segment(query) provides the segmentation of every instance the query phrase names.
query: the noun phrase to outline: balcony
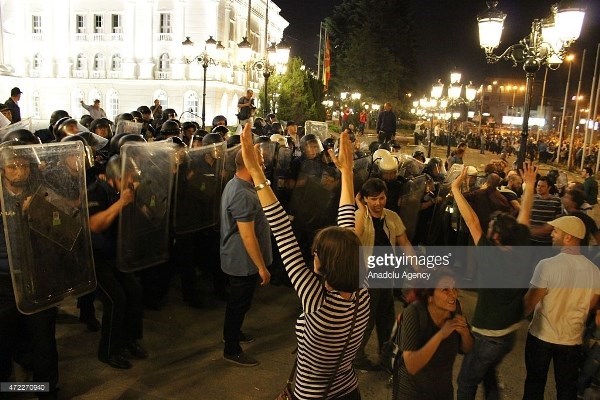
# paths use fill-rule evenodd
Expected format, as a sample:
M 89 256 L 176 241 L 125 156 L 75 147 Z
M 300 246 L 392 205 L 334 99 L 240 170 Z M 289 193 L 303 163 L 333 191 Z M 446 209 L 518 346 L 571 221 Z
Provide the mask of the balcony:
M 122 73 L 121 71 L 109 71 L 108 74 L 108 78 L 111 79 L 121 79 Z
M 73 78 L 87 78 L 88 76 L 88 71 L 86 70 L 76 70 L 78 69 L 74 70 L 73 69 L 72 74 Z
M 31 38 L 32 41 L 42 41 L 42 34 L 41 32 L 39 33 L 32 33 Z
M 159 33 L 157 36 L 157 41 L 172 41 L 172 34 L 170 33 Z
M 98 71 L 95 70 L 91 72 L 91 78 L 96 79 L 105 79 L 106 77 L 106 72 L 102 70 L 98 70 Z
M 91 36 L 91 40 L 94 41 L 98 42 L 99 41 L 104 41 L 104 34 L 102 33 L 93 33 Z
M 170 71 L 155 71 L 155 79 L 158 80 L 166 80 L 170 79 L 170 75 L 171 75 Z
M 83 33 L 78 33 L 76 34 L 75 35 L 75 40 L 78 41 L 88 41 L 87 34 Z
M 110 40 L 113 41 L 123 41 L 123 34 L 121 33 L 111 33 L 110 36 Z

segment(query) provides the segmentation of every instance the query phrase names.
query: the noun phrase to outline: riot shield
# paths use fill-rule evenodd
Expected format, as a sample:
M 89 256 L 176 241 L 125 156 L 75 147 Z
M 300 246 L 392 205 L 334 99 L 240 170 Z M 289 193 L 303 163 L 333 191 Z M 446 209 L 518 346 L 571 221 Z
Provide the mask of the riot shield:
M 445 185 L 446 184 L 450 184 L 459 177 L 463 170 L 465 166 L 462 164 L 453 164 L 450 168 L 444 180 Z
M 159 143 L 144 143 L 136 142 L 126 145 L 121 149 L 122 165 L 121 190 L 128 188 L 135 189 L 134 201 L 121 209 L 119 220 L 119 236 L 117 250 L 117 267 L 124 272 L 130 272 L 146 268 L 167 261 L 169 257 L 169 213 L 173 183 L 176 171 L 176 148 Z
M 232 147 L 226 149 L 224 154 L 223 171 L 221 179 L 222 182 L 220 187 L 224 188 L 227 182 L 232 179 L 235 174 L 236 169 L 235 164 L 235 158 L 237 154 L 241 149 L 241 143 Z
M 1 188 L 4 231 L 17 308 L 24 314 L 31 314 L 57 305 L 65 298 L 71 296 L 77 297 L 95 290 L 96 283 L 89 227 L 83 142 L 69 142 L 27 146 L 5 147 L 0 150 L 2 182 Z M 47 167 L 43 172 L 40 166 L 43 162 Z
M 4 137 L 5 135 L 16 130 L 22 129 L 26 129 L 30 131 L 32 127 L 32 123 L 31 118 L 26 118 L 16 123 L 4 126 L 0 128 L 0 142 Z
M 314 121 L 305 121 L 305 134 L 313 134 L 323 142 L 330 137 L 328 130 L 328 126 L 326 122 Z
M 318 229 L 335 224 L 340 192 L 340 175 L 335 166 L 324 164 L 319 156 L 315 159 L 309 160 L 296 159 L 292 162 L 295 164 L 299 163 L 299 171 L 292 183 L 293 187 L 290 202 L 290 213 L 293 217 L 293 224 L 295 232 L 312 243 L 312 236 Z
M 354 186 L 355 192 L 358 192 L 367 179 L 369 179 L 372 168 L 372 156 L 367 156 L 354 160 L 354 165 L 353 169 L 354 175 Z
M 139 122 L 129 121 L 119 121 L 119 122 L 116 128 L 115 135 L 123 133 L 124 134 L 137 134 L 142 135 L 143 131 L 144 124 Z
M 225 158 L 226 142 L 192 149 L 190 149 L 180 162 L 177 169 L 175 188 L 174 215 L 174 226 L 176 234 L 185 234 L 213 226 L 217 223 L 222 189 L 221 185 Z
M 416 231 L 421 201 L 425 193 L 426 185 L 426 175 L 421 175 L 407 181 L 403 184 L 402 193 L 399 199 L 399 215 L 403 222 L 406 228 L 406 233 L 409 239 L 412 240 Z
M 414 176 L 418 176 L 423 173 L 424 167 L 425 169 L 425 164 L 409 155 L 405 154 L 396 154 L 399 162 L 399 176 L 408 177 Z

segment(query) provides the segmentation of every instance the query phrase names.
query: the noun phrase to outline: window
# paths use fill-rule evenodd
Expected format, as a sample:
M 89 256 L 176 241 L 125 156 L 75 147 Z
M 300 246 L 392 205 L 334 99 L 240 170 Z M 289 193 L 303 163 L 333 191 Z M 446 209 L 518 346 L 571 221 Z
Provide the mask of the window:
M 168 98 L 167 93 L 163 90 L 157 90 L 156 92 L 155 90 L 152 100 L 152 105 L 155 99 L 159 99 L 161 105 L 163 109 L 169 108 L 168 103 Z
M 229 41 L 236 41 L 235 28 L 235 21 L 234 19 L 230 19 L 229 22 Z
M 121 15 L 119 14 L 112 14 L 111 19 L 111 32 L 114 33 L 122 33 L 122 28 Z
M 41 106 L 40 96 L 39 92 L 36 91 L 35 90 L 31 96 L 32 108 L 32 117 L 38 120 L 41 116 Z
M 76 25 L 77 33 L 80 34 L 85 34 L 86 32 L 86 20 L 85 15 L 76 15 Z
M 172 33 L 171 28 L 171 15 L 168 13 L 161 13 L 160 16 L 160 33 Z
M 88 99 L 85 104 L 92 105 L 96 99 L 102 99 L 102 96 L 99 90 L 95 89 L 93 89 L 89 92 L 88 97 Z
M 107 111 L 106 109 L 107 115 L 107 117 L 112 120 L 119 114 L 119 100 L 118 95 L 116 91 L 112 89 L 108 91 L 106 101 Z
M 75 68 L 78 70 L 84 70 L 86 67 L 86 60 L 85 56 L 81 53 L 79 54 L 78 54 L 76 59 Z
M 42 56 L 38 53 L 36 53 L 33 58 L 32 66 L 34 70 L 38 70 L 42 68 Z
M 121 54 L 115 54 L 112 56 L 111 65 L 111 70 L 114 71 L 120 71 L 121 69 L 121 63 L 122 59 L 120 55 Z
M 251 31 L 251 38 L 248 38 L 248 41 L 249 39 L 251 43 L 251 47 L 254 52 L 258 52 L 259 50 L 259 44 L 260 42 L 258 33 Z
M 105 59 L 103 54 L 99 53 L 94 56 L 94 62 L 93 69 L 96 71 L 100 71 L 105 69 Z
M 35 34 L 41 34 L 42 32 L 42 24 L 41 15 L 33 15 L 32 18 L 32 33 Z
M 94 33 L 103 33 L 103 16 L 101 15 L 96 14 L 95 16 L 94 14 Z
M 168 53 L 162 53 L 159 59 L 159 68 L 157 68 L 161 71 L 165 71 L 169 70 L 170 66 L 170 59 Z
M 192 114 L 187 113 L 185 114 L 186 120 L 196 120 L 197 117 L 193 115 L 199 113 L 199 97 L 197 93 L 193 91 L 190 91 L 185 93 L 184 97 L 184 101 L 183 110 L 191 112 Z

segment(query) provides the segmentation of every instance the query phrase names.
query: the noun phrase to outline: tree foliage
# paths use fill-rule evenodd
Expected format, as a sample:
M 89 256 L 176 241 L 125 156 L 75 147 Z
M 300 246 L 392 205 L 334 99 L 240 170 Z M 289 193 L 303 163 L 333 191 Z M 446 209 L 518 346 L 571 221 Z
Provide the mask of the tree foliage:
M 335 8 L 332 16 L 326 20 L 332 46 L 332 76 L 330 86 L 333 92 L 356 90 L 362 93 L 364 98 L 371 98 L 379 102 L 390 101 L 397 103 L 405 99 L 405 93 L 410 92 L 414 84 L 413 79 L 416 65 L 414 28 L 410 0 L 346 0 Z
M 302 59 L 295 57 L 289 61 L 286 73 L 282 75 L 273 77 L 269 81 L 269 93 L 278 93 L 277 102 L 277 118 L 284 121 L 291 120 L 298 121 L 313 120 L 318 120 L 323 121 L 325 118 L 325 110 L 322 104 L 323 98 L 323 87 L 320 81 L 314 77 L 310 71 L 304 68 Z

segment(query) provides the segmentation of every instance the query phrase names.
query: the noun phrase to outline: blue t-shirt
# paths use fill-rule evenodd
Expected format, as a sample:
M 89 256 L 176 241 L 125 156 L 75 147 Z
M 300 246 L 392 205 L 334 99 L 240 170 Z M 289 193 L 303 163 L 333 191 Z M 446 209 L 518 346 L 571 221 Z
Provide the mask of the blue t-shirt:
M 221 268 L 226 274 L 236 276 L 247 276 L 259 272 L 249 256 L 242 241 L 237 225 L 237 221 L 244 222 L 254 222 L 254 229 L 266 267 L 272 263 L 272 255 L 270 235 L 270 228 L 253 185 L 235 176 L 226 185 L 221 198 L 221 239 L 220 244 Z

